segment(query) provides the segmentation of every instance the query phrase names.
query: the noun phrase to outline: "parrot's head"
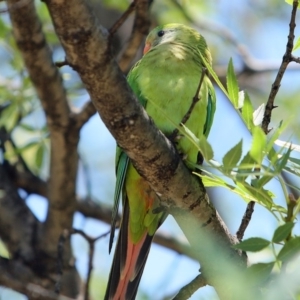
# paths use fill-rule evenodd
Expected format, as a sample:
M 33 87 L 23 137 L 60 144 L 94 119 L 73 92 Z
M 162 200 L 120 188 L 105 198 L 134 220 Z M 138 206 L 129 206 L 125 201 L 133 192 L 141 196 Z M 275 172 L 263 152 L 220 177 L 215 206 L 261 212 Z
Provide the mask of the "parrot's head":
M 205 40 L 203 36 L 201 35 L 195 30 L 183 24 L 172 23 L 170 24 L 163 25 L 155 28 L 150 32 L 146 39 L 145 46 L 143 51 L 144 55 L 156 47 L 158 47 L 163 44 L 170 44 L 172 47 L 172 44 L 180 43 L 188 46 L 196 48 L 200 50 L 202 55 L 203 55 L 211 65 L 211 58 L 210 53 Z

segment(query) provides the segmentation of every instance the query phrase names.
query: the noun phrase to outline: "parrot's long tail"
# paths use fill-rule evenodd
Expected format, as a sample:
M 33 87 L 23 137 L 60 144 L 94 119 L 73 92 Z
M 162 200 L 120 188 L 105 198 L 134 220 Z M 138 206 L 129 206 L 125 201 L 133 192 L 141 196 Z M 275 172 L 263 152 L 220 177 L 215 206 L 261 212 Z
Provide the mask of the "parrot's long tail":
M 125 201 L 124 210 L 122 221 L 119 234 L 115 252 L 111 270 L 110 273 L 104 300 L 134 300 L 136 296 L 139 284 L 144 268 L 149 252 L 153 236 L 148 235 L 147 231 L 137 244 L 133 244 L 129 236 L 128 230 L 129 218 L 129 212 L 128 201 Z

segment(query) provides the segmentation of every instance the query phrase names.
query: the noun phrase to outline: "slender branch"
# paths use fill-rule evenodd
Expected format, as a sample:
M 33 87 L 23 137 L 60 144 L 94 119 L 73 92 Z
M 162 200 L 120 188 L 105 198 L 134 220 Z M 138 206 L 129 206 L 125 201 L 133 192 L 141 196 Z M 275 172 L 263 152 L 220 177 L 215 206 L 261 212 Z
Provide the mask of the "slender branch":
M 58 246 L 58 259 L 57 263 L 58 267 L 58 279 L 55 286 L 55 290 L 56 294 L 60 293 L 61 280 L 63 273 L 63 267 L 62 269 L 64 250 L 64 245 L 67 240 L 69 240 L 70 236 L 75 234 L 79 234 L 80 235 L 88 242 L 89 246 L 89 252 L 88 271 L 86 283 L 85 285 L 84 300 L 89 300 L 89 288 L 93 266 L 93 261 L 95 246 L 95 242 L 102 238 L 106 237 L 110 232 L 110 231 L 107 232 L 95 238 L 93 238 L 87 235 L 84 231 L 77 229 L 74 228 L 69 231 L 65 229 L 63 233 L 62 233 L 59 239 Z
M 289 63 L 292 61 L 296 61 L 292 54 L 293 47 L 294 41 L 294 30 L 296 26 L 295 20 L 298 4 L 298 0 L 293 2 L 293 7 L 291 15 L 291 18 L 289 26 L 290 30 L 289 31 L 288 40 L 285 53 L 281 64 L 274 82 L 271 89 L 266 106 L 262 123 L 261 127 L 266 135 L 271 131 L 268 128 L 271 118 L 272 110 L 278 106 L 274 106 L 274 101 L 281 84 L 281 81 Z M 240 242 L 243 237 L 245 231 L 248 226 L 254 211 L 255 202 L 250 201 L 247 206 L 246 210 L 239 228 L 236 234 Z
M 87 101 L 80 112 L 74 115 L 74 119 L 77 127 L 78 128 L 80 129 L 93 115 L 97 112 L 95 107 L 91 100 Z
M 201 74 L 198 86 L 189 108 L 185 115 L 183 117 L 179 125 L 182 126 L 182 124 L 184 125 L 188 120 L 190 118 L 191 114 L 192 113 L 195 106 L 200 99 L 199 95 L 200 89 L 202 85 L 203 81 L 207 71 L 206 68 L 203 68 Z M 175 128 L 169 138 L 172 142 L 174 138 L 175 140 L 179 132 L 178 128 Z
M 63 60 L 65 61 L 61 61 L 55 62 L 55 66 L 59 68 L 63 67 L 64 66 L 68 66 L 69 65 L 67 61 L 68 60 Z
M 254 201 L 250 201 L 247 205 L 247 207 L 245 213 L 243 217 L 239 228 L 236 234 L 237 237 L 240 242 L 243 238 L 245 231 L 247 228 L 251 220 L 252 216 L 252 215 L 254 211 L 255 202 Z
M 200 274 L 196 277 L 189 283 L 183 287 L 182 287 L 178 293 L 173 299 L 174 300 L 182 300 L 189 299 L 198 289 L 207 285 L 207 281 L 206 280 L 203 276 L 204 275 Z
M 6 13 L 10 11 L 17 10 L 20 8 L 24 7 L 25 6 L 31 1 L 33 0 L 20 0 L 16 3 L 11 5 L 8 5 L 7 9 L 4 9 L 0 10 L 0 13 Z
M 68 116 L 70 112 L 68 105 L 65 91 L 63 87 L 61 76 L 52 61 L 51 51 L 46 42 L 45 37 L 41 29 L 42 27 L 35 10 L 34 1 L 30 0 L 31 1 L 26 1 L 26 5 L 19 6 L 18 9 L 9 10 L 10 18 L 12 23 L 14 36 L 19 49 L 23 57 L 26 68 L 37 92 L 47 116 L 48 123 L 50 127 L 55 125 L 66 126 L 69 120 Z M 8 0 L 7 2 L 9 6 L 14 6 L 19 4 L 19 0 Z
M 133 12 L 136 7 L 136 1 L 133 1 L 129 6 L 125 12 L 122 15 L 114 24 L 109 30 L 110 38 L 116 33 L 116 32 L 123 24 L 127 19 L 132 12 Z
M 0 285 L 14 290 L 25 295 L 30 299 L 43 300 L 75 300 L 74 298 L 70 298 L 65 296 L 58 296 L 53 292 L 51 282 L 45 278 L 42 279 L 30 269 L 27 265 L 23 264 L 19 261 L 14 261 L 10 260 L 0 257 Z
M 299 64 L 300 64 L 300 57 L 296 57 L 292 55 L 291 56 L 291 61 L 293 61 Z
M 293 60 L 292 57 L 292 53 L 294 42 L 294 30 L 296 26 L 295 20 L 297 11 L 298 4 L 298 0 L 293 0 L 293 6 L 291 14 L 291 17 L 289 25 L 289 32 L 288 39 L 284 56 L 276 77 L 271 89 L 266 106 L 264 117 L 262 123 L 262 128 L 266 135 L 269 131 L 268 127 L 271 120 L 271 115 L 274 108 L 274 101 L 278 91 L 281 85 L 281 81 L 289 63 Z
M 119 61 L 119 66 L 123 72 L 127 73 L 129 67 L 136 54 L 139 47 L 148 33 L 150 25 L 150 20 L 148 14 L 148 9 L 152 1 L 150 0 L 135 0 L 135 8 L 136 14 L 132 32 L 125 51 L 123 52 L 120 60 Z

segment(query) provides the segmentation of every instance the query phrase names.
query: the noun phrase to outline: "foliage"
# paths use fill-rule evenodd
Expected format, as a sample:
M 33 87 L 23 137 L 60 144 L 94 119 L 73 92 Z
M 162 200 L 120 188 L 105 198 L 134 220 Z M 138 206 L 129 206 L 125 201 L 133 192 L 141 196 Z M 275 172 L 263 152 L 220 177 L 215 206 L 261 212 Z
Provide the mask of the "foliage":
M 265 104 L 256 105 L 247 92 L 240 90 L 234 68 L 233 59 L 229 60 L 226 76 L 226 87 L 211 67 L 206 64 L 209 73 L 225 96 L 229 99 L 236 112 L 251 135 L 253 144 L 247 148 L 243 139 L 232 145 L 219 161 L 214 158 L 214 148 L 204 137 L 197 139 L 184 124 L 174 124 L 181 134 L 190 139 L 203 155 L 206 161 L 205 165 L 201 167 L 202 172 L 195 172 L 195 175 L 200 177 L 207 188 L 214 187 L 220 187 L 236 194 L 247 203 L 253 201 L 264 208 L 278 220 L 278 226 L 274 231 L 272 239 L 266 239 L 259 237 L 251 237 L 237 244 L 234 248 L 249 252 L 262 252 L 267 249 L 271 250 L 272 254 L 268 262 L 258 262 L 249 267 L 245 273 L 250 285 L 258 286 L 264 291 L 273 289 L 284 273 L 288 280 L 294 273 L 285 273 L 293 263 L 300 251 L 300 237 L 294 233 L 300 208 L 300 199 L 294 199 L 290 194 L 290 189 L 300 192 L 300 186 L 290 182 L 285 182 L 284 174 L 291 174 L 299 183 L 300 175 L 300 161 L 299 156 L 300 146 L 292 143 L 284 135 L 290 124 L 288 119 L 283 120 L 266 136 L 261 128 L 261 124 L 265 110 Z M 0 77 L 0 128 L 6 131 L 12 138 L 6 141 L 4 159 L 13 164 L 21 157 L 25 162 L 31 172 L 41 177 L 47 178 L 47 165 L 50 154 L 49 135 L 42 109 L 12 36 L 10 23 L 6 20 L 0 18 L 1 55 L 5 58 L 3 68 L 7 70 L 7 77 Z M 175 9 L 177 1 L 159 1 L 151 12 L 159 22 L 165 23 L 175 19 L 184 23 L 190 22 L 182 11 Z M 54 49 L 59 45 L 57 37 L 55 33 L 47 9 L 42 5 L 38 5 L 38 11 L 46 31 L 47 39 Z M 76 104 L 77 94 L 82 92 L 82 86 L 73 78 L 64 84 L 69 85 L 70 100 Z M 195 6 L 200 7 L 207 12 L 213 8 L 203 4 L 198 5 L 198 1 L 181 1 L 184 8 L 191 12 Z M 279 181 L 284 199 L 284 205 L 278 203 L 279 196 L 271 189 L 269 182 Z M 105 1 L 104 3 L 119 10 L 125 10 L 128 5 L 128 1 Z M 0 256 L 9 257 L 8 252 L 0 240 Z M 69 69 L 64 68 L 62 72 L 65 78 L 73 75 Z M 294 45 L 294 51 L 300 47 L 299 38 Z M 94 280 L 91 287 L 96 290 Z M 285 1 L 292 5 L 294 1 Z

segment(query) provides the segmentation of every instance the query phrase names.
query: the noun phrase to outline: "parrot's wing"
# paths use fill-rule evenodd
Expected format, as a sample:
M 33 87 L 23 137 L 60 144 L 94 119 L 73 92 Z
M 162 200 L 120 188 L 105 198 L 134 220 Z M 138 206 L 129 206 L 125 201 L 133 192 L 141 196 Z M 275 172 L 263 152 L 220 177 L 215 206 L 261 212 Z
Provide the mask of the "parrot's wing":
M 126 153 L 122 151 L 122 149 L 118 146 L 117 145 L 116 156 L 116 183 L 114 197 L 114 204 L 112 212 L 111 230 L 109 244 L 109 252 L 110 254 L 114 238 L 116 224 L 118 216 L 118 212 L 120 199 L 121 194 L 125 180 L 127 170 L 129 161 L 129 158 Z
M 116 183 L 114 197 L 114 204 L 112 212 L 111 230 L 109 244 L 109 252 L 110 254 L 114 238 L 116 224 L 118 217 L 119 206 L 121 195 L 123 188 L 126 176 L 128 166 L 129 162 L 129 158 L 125 152 L 117 145 L 116 154 Z M 135 96 L 136 94 L 141 105 L 145 108 L 147 103 L 146 99 L 142 96 L 139 88 L 135 80 L 138 75 L 139 61 L 131 70 L 128 75 L 127 79 L 129 84 L 134 92 Z
M 205 84 L 207 84 L 208 91 L 207 112 L 206 117 L 206 121 L 204 126 L 204 130 L 203 134 L 207 137 L 209 133 L 212 126 L 214 115 L 216 108 L 216 98 L 215 91 L 211 82 L 209 81 L 211 80 L 205 80 Z

